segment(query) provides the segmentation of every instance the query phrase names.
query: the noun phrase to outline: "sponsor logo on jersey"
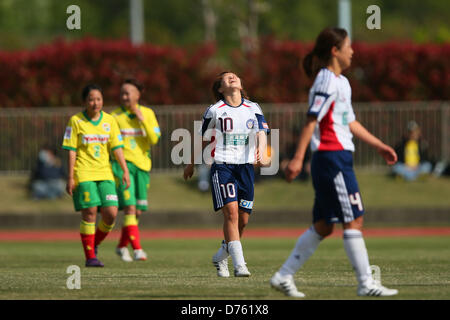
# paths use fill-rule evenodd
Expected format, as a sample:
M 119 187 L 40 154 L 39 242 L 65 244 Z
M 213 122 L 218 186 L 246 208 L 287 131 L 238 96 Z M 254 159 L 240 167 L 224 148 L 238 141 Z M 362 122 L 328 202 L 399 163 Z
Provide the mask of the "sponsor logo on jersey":
M 89 134 L 87 135 L 83 135 L 82 138 L 82 142 L 83 144 L 98 143 L 105 144 L 107 143 L 109 139 L 109 135 L 103 135 Z
M 255 123 L 253 119 L 249 119 L 248 121 L 247 119 L 246 125 L 248 129 L 252 129 L 255 125 Z
M 120 131 L 122 136 L 125 137 L 131 137 L 144 136 L 144 134 L 143 130 L 139 128 L 139 129 L 130 128 L 128 129 L 121 129 Z
M 268 124 L 266 122 L 262 122 L 262 127 L 265 129 L 269 129 Z
M 116 195 L 106 195 L 106 200 L 115 201 L 119 200 L 118 199 L 118 196 Z
M 102 126 L 104 130 L 104 131 L 108 132 L 112 129 L 111 128 L 109 123 L 103 123 Z
M 67 126 L 65 132 L 64 136 L 64 139 L 71 139 L 72 128 L 68 126 L 68 128 Z
M 249 209 L 252 209 L 253 205 L 253 201 L 249 201 L 247 200 L 241 199 L 239 205 L 241 207 Z
M 224 134 L 223 138 L 224 144 L 225 145 L 233 145 L 237 146 L 238 145 L 248 145 L 249 141 L 249 135 L 247 134 Z

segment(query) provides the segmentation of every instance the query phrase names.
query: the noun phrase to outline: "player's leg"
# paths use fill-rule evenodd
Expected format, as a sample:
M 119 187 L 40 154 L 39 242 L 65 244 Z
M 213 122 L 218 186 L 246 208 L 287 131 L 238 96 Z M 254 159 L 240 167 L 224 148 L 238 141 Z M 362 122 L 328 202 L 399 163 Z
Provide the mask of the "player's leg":
M 139 217 L 141 216 L 142 212 L 148 210 L 148 191 L 150 184 L 150 179 L 149 172 L 141 170 L 136 167 L 134 171 L 135 171 L 135 194 L 136 200 L 135 221 L 133 221 L 135 224 L 131 226 L 129 232 L 131 244 L 134 250 L 134 259 L 137 260 L 143 261 L 147 260 L 147 254 L 142 248 L 140 241 L 140 234 L 138 225 Z
M 82 216 L 82 220 L 80 224 L 80 233 L 82 244 L 84 250 L 86 261 L 86 267 L 103 267 L 104 265 L 97 259 L 95 249 L 95 226 L 97 210 L 97 207 L 92 207 L 81 210 Z
M 97 182 L 98 189 L 100 197 L 102 203 L 100 208 L 101 218 L 97 226 L 95 241 L 96 248 L 106 237 L 112 230 L 114 226 L 118 210 L 118 198 L 114 181 L 101 181 Z
M 240 208 L 239 209 L 239 219 L 238 223 L 239 233 L 239 237 L 242 238 L 244 231 L 244 230 L 248 223 L 250 215 L 248 212 Z
M 134 198 L 134 177 L 129 167 L 130 186 L 128 189 L 124 189 L 127 187 L 122 183 L 123 171 L 117 161 L 112 161 L 112 170 L 114 175 L 118 197 L 119 203 L 119 210 L 124 210 L 124 217 L 126 214 L 124 208 L 129 205 L 135 205 L 132 199 Z M 116 248 L 116 253 L 125 261 L 132 261 L 128 251 L 127 247 L 129 243 L 129 236 L 126 228 L 122 225 L 121 233 L 118 245 Z M 128 167 L 128 161 L 127 164 Z
M 95 244 L 95 226 L 98 207 L 101 203 L 96 184 L 97 183 L 90 181 L 78 183 L 73 193 L 73 198 L 74 206 L 76 211 L 81 211 L 82 219 L 80 226 L 80 235 L 82 244 L 86 259 L 86 267 L 103 267 L 103 264 L 96 259 Z
M 303 293 L 298 291 L 294 281 L 295 274 L 313 254 L 322 240 L 333 232 L 334 226 L 331 222 L 333 215 L 333 191 L 330 187 L 330 174 L 320 168 L 329 167 L 325 160 L 319 157 L 313 156 L 311 176 L 312 174 L 313 184 L 315 191 L 315 198 L 313 210 L 313 225 L 298 238 L 296 243 L 288 258 L 274 275 L 271 279 L 271 286 L 289 296 L 296 297 L 305 297 Z
M 358 283 L 358 287 L 357 294 L 363 296 L 389 296 L 397 294 L 397 290 L 388 289 L 375 282 L 372 276 L 368 254 L 362 232 L 363 224 L 363 219 L 364 209 L 356 178 L 352 169 L 343 170 L 339 179 L 336 180 L 338 189 L 342 193 L 340 197 L 342 206 L 343 218 L 343 237 L 344 247 L 349 260 L 355 271 Z
M 247 277 L 251 275 L 246 266 L 246 263 L 244 258 L 242 245 L 240 240 L 239 231 L 239 213 L 237 201 L 233 201 L 226 204 L 222 209 L 224 217 L 223 231 L 224 231 L 225 242 L 227 243 L 227 247 L 229 255 L 231 256 L 234 268 L 234 275 L 238 277 Z

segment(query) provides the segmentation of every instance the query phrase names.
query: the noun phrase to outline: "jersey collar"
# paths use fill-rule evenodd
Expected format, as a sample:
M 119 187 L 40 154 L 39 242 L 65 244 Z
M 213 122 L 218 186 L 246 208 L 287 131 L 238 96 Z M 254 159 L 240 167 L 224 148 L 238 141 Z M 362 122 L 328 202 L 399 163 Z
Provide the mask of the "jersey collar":
M 136 115 L 132 113 L 123 106 L 121 106 L 122 111 L 131 119 L 137 118 L 136 117 Z M 141 105 L 138 104 L 139 111 L 141 109 Z
M 94 121 L 90 119 L 85 109 L 83 112 L 83 114 L 87 120 L 95 126 L 97 126 L 101 121 L 103 117 L 103 111 L 100 112 L 100 116 L 98 120 Z
M 221 100 L 228 106 L 233 108 L 237 108 L 241 106 L 244 102 L 244 98 L 242 98 L 241 103 L 237 106 L 232 106 L 228 104 L 225 98 Z

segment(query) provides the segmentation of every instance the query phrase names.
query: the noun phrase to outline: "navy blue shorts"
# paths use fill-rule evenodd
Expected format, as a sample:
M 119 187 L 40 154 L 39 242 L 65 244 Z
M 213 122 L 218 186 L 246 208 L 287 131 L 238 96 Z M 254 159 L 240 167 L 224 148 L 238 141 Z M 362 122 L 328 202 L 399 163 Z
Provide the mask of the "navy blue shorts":
M 364 209 L 357 181 L 353 169 L 353 159 L 352 152 L 348 151 L 317 151 L 312 155 L 311 169 L 311 173 L 313 184 L 315 191 L 315 198 L 313 212 L 313 222 L 325 219 L 327 223 L 349 223 L 364 213 Z
M 253 164 L 221 164 L 213 163 L 211 169 L 210 174 L 212 189 L 211 187 L 214 209 L 216 212 L 229 202 L 237 201 L 239 208 L 249 213 L 251 213 L 253 207 L 254 191 L 254 169 Z

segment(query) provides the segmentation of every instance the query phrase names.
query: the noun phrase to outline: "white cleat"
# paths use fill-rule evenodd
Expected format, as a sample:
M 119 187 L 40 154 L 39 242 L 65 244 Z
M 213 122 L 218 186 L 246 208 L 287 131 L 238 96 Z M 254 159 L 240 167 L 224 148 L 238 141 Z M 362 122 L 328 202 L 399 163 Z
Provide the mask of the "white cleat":
M 246 265 L 240 265 L 236 267 L 234 271 L 234 276 L 237 277 L 249 277 L 251 274 L 247 268 Z
M 212 262 L 215 267 L 216 267 L 217 271 L 217 276 L 220 277 L 229 277 L 230 275 L 228 268 L 228 258 L 225 259 L 217 262 L 213 260 Z
M 362 285 L 358 286 L 357 293 L 358 296 L 372 296 L 376 297 L 381 296 L 381 297 L 386 296 L 393 296 L 398 294 L 398 290 L 394 289 L 389 289 L 374 281 L 374 282 L 371 283 L 367 285 Z
M 134 260 L 139 261 L 146 261 L 147 259 L 147 254 L 141 249 L 135 249 L 134 252 Z
M 118 254 L 122 261 L 128 262 L 132 262 L 133 261 L 131 257 L 127 247 L 123 247 L 121 248 L 117 247 L 116 249 L 116 253 Z
M 293 276 L 289 275 L 285 276 L 281 276 L 280 272 L 276 272 L 273 276 L 270 281 L 271 286 L 275 289 L 282 292 L 287 296 L 291 297 L 302 298 L 306 296 L 303 293 L 298 291 L 294 281 Z

